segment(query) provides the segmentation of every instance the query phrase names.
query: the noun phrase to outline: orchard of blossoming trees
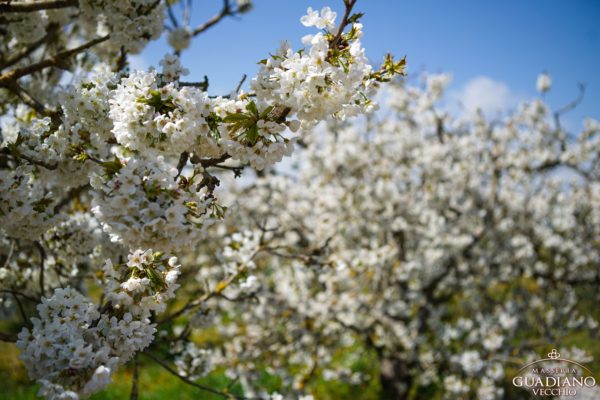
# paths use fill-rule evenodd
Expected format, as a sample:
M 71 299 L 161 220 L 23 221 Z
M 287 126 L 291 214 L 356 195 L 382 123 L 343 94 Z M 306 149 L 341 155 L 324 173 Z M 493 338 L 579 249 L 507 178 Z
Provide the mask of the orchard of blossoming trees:
M 455 117 L 440 106 L 448 76 L 428 74 L 419 85 L 395 77 L 404 74 L 404 61 L 386 57 L 380 68 L 372 68 L 361 45 L 361 14 L 354 11 L 356 0 L 343 0 L 340 11 L 310 9 L 299 21 L 314 32 L 302 39 L 305 48 L 294 51 L 287 43 L 262 61 L 246 92 L 234 81 L 230 95 L 211 94 L 208 82 L 187 82 L 179 57 L 193 39 L 223 19 L 250 11 L 249 0 L 224 0 L 221 12 L 196 28 L 187 25 L 172 3 L 159 0 L 0 0 L 0 100 L 2 145 L 0 152 L 0 312 L 3 318 L 0 340 L 18 348 L 23 363 L 45 399 L 81 399 L 106 388 L 119 368 L 131 370 L 131 400 L 145 395 L 138 381 L 140 369 L 157 366 L 199 392 L 223 398 L 304 399 L 332 398 L 330 387 L 345 387 L 346 398 L 366 398 L 368 392 L 384 399 L 486 399 L 521 398 L 508 379 L 512 368 L 552 345 L 571 345 L 565 351 L 583 362 L 595 354 L 572 338 L 598 340 L 600 264 L 600 122 L 586 119 L 583 132 L 571 136 L 561 126 L 561 117 L 572 105 L 553 113 L 541 99 L 528 102 L 501 119 L 489 120 L 483 114 Z M 160 72 L 130 70 L 127 59 L 164 33 L 173 51 L 162 59 Z M 222 387 L 206 385 L 202 379 L 216 373 L 228 382 Z M 277 163 L 294 152 L 295 167 L 277 168 Z M 551 90 L 549 75 L 537 79 L 540 92 Z

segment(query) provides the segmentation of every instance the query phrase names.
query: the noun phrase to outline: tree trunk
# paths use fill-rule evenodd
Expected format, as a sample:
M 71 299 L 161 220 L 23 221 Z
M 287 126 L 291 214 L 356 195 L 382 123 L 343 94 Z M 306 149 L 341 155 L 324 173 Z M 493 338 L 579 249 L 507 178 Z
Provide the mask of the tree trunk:
M 404 400 L 408 399 L 408 395 L 410 388 L 412 385 L 412 377 L 411 377 L 406 363 L 401 360 L 384 357 L 380 358 L 380 373 L 379 377 L 381 386 L 381 400 Z

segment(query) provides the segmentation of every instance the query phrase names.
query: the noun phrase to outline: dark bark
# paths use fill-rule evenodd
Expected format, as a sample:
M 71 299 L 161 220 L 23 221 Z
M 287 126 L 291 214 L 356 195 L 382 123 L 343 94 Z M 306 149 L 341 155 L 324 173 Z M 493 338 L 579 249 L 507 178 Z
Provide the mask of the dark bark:
M 380 372 L 379 376 L 381 388 L 381 400 L 403 400 L 408 399 L 409 391 L 412 385 L 412 378 L 407 364 L 401 360 L 384 357 L 380 357 Z

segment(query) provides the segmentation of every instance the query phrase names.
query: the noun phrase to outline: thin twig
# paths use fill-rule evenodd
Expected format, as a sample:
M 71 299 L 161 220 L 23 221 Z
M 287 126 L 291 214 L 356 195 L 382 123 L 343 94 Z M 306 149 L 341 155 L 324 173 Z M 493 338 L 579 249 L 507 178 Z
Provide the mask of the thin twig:
M 345 5 L 346 7 L 344 15 L 338 31 L 335 37 L 330 43 L 330 49 L 334 49 L 337 45 L 340 40 L 342 35 L 345 28 L 349 22 L 350 15 L 355 4 L 356 4 L 357 0 L 344 0 Z
M 243 399 L 243 398 L 219 391 L 203 385 L 197 383 L 181 375 L 164 362 L 157 357 L 152 354 L 148 352 L 144 352 L 143 354 L 155 362 L 170 373 L 178 378 L 187 384 L 197 388 L 214 394 L 220 396 L 224 398 L 235 399 Z
M 11 240 L 11 245 L 10 243 L 9 251 L 7 255 L 7 257 L 4 263 L 3 268 L 7 268 L 10 262 L 10 258 L 11 259 L 14 252 L 15 244 L 15 240 Z
M 234 384 L 235 385 L 239 380 L 239 376 L 236 376 L 235 379 L 234 379 L 228 384 L 227 388 L 228 390 L 232 388 Z
M 247 75 L 245 74 L 243 74 L 243 76 L 238 84 L 236 88 L 235 93 L 239 93 L 243 84 L 247 78 Z
M 41 297 L 45 297 L 45 284 L 44 280 L 45 260 L 46 255 L 43 247 L 40 243 L 36 241 L 35 244 L 38 249 L 40 253 L 40 265 L 39 284 Z
M 586 86 L 583 83 L 579 83 L 578 86 L 579 92 L 577 98 L 568 104 L 561 108 L 556 111 L 555 114 L 563 114 L 572 110 L 578 106 L 584 98 Z
M 42 161 L 32 159 L 31 157 L 21 154 L 17 151 L 12 151 L 7 147 L 2 147 L 0 150 L 0 154 L 9 155 L 16 159 L 21 159 L 25 160 L 34 165 L 42 166 L 44 168 L 52 170 L 57 168 L 57 164 L 48 164 Z
M 300 260 L 306 263 L 311 263 L 317 261 L 307 255 L 296 253 L 298 254 L 292 254 L 282 253 L 277 251 L 272 248 L 270 248 L 267 247 L 262 249 L 269 254 L 279 257 L 283 258 Z
M 13 296 L 17 304 L 17 306 L 19 310 L 20 315 L 24 324 L 27 325 L 29 324 L 29 321 L 26 314 L 22 303 L 16 293 L 13 293 Z
M 44 167 L 45 168 L 49 170 L 54 170 L 57 168 L 57 164 L 48 164 L 42 161 L 36 160 L 31 158 L 31 157 L 21 154 L 19 154 L 18 157 L 27 161 L 31 164 Z
M 172 23 L 174 28 L 178 28 L 178 22 L 172 9 L 172 7 L 171 2 L 167 0 L 166 2 L 167 4 L 167 12 L 170 19 Z
M 561 129 L 560 117 L 564 114 L 574 109 L 582 102 L 585 95 L 586 86 L 583 83 L 579 83 L 578 86 L 579 92 L 577 97 L 572 101 L 566 105 L 559 109 L 554 112 L 554 118 L 556 126 L 556 129 L 560 131 Z
M 183 12 L 182 10 L 183 21 L 183 25 L 185 26 L 189 26 L 191 16 L 192 12 L 192 0 L 187 0 L 187 3 L 184 5 L 182 0 L 180 3 L 182 6 Z
M 132 385 L 130 395 L 130 400 L 138 400 L 138 354 L 136 353 L 134 357 L 133 363 L 134 365 L 132 381 Z
M 236 279 L 246 270 L 246 266 L 244 265 L 234 274 L 225 279 L 222 280 L 217 284 L 215 289 L 207 292 L 205 295 L 198 299 L 193 301 L 188 301 L 182 308 L 170 315 L 157 322 L 159 326 L 176 318 L 188 311 L 201 305 L 213 297 L 218 296 Z M 258 252 L 258 251 L 250 258 L 252 259 Z
M 592 179 L 591 173 L 580 168 L 578 165 L 567 162 L 564 162 L 560 160 L 551 160 L 545 162 L 538 166 L 532 169 L 536 172 L 542 172 L 554 169 L 554 168 L 561 167 L 567 168 L 574 172 L 578 174 L 582 177 L 588 180 Z
M 179 82 L 179 86 L 184 87 L 197 87 L 201 88 L 205 87 L 205 83 L 203 82 Z
M 196 36 L 210 28 L 226 17 L 235 14 L 231 10 L 229 0 L 223 0 L 224 3 L 221 11 L 203 24 L 197 27 L 193 32 L 193 36 Z
M 233 166 L 221 165 L 219 164 L 212 167 L 231 171 L 234 173 L 234 177 L 237 178 L 241 177 L 242 171 L 243 171 L 245 167 L 244 165 L 238 166 Z

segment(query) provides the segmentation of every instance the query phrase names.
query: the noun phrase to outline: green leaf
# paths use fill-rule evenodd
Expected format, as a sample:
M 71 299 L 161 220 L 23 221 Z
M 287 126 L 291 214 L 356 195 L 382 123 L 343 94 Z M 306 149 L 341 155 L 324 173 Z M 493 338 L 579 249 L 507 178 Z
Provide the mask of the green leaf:
M 226 117 L 222 120 L 226 123 L 236 123 L 251 120 L 251 118 L 249 115 L 242 113 L 228 113 Z
M 206 122 L 208 125 L 210 130 L 216 138 L 220 138 L 220 133 L 218 129 L 219 123 L 223 122 L 223 119 L 218 116 L 215 112 L 211 112 L 210 115 L 205 118 Z
M 259 119 L 267 120 L 270 112 L 273 110 L 274 106 L 269 106 L 263 110 L 261 114 Z
M 154 107 L 155 111 L 163 115 L 173 111 L 177 108 L 173 102 L 172 96 L 165 99 L 162 99 L 161 93 L 157 90 L 152 90 L 149 92 L 150 98 L 142 97 L 138 98 L 137 102 L 145 104 Z
M 107 174 L 112 175 L 118 173 L 123 166 L 119 159 L 115 158 L 114 160 L 110 161 L 105 161 L 101 164 L 104 168 Z
M 259 134 L 258 129 L 256 125 L 251 126 L 246 132 L 246 137 L 250 144 L 254 145 L 256 142 L 258 138 Z
M 246 106 L 246 111 L 247 109 L 250 113 L 250 114 L 254 116 L 258 119 L 259 117 L 259 113 L 255 102 L 254 101 L 250 101 Z
M 156 271 L 153 266 L 149 266 L 144 269 L 148 277 L 157 291 L 161 291 L 166 289 L 166 283 L 163 278 L 161 274 Z
M 348 19 L 348 22 L 351 23 L 355 23 L 359 21 L 364 15 L 364 13 L 360 12 L 359 13 L 355 13 L 351 15 Z

